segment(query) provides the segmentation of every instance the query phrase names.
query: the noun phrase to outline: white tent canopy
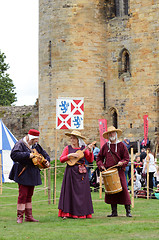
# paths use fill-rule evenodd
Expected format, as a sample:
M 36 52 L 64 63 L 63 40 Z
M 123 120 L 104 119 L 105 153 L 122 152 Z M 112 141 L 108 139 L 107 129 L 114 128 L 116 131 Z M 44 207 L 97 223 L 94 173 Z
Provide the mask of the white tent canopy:
M 8 177 L 9 177 L 9 174 L 13 164 L 12 158 L 11 160 L 10 156 L 11 150 L 17 141 L 17 140 L 14 136 L 4 124 L 1 119 L 0 121 L 0 151 L 2 167 L 2 176 L 0 176 L 2 180 L 2 182 L 11 182 Z

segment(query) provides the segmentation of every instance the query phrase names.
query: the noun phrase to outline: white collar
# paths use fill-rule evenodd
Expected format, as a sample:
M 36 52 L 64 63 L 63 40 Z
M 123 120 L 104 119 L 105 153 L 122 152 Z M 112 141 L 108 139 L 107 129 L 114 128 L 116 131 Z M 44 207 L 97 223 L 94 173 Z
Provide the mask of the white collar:
M 118 140 L 116 140 L 116 143 L 111 143 L 110 139 L 108 142 L 110 144 L 116 144 L 121 142 Z
M 23 139 L 24 142 L 31 148 L 32 148 L 32 145 L 29 145 L 26 139 L 26 135 Z
M 117 145 L 119 142 L 118 138 L 116 141 L 116 143 L 111 143 L 110 139 L 107 143 L 108 143 L 108 149 L 109 147 L 108 152 L 110 152 L 110 146 L 111 144 L 115 144 L 116 145 L 115 148 L 115 152 L 117 152 Z

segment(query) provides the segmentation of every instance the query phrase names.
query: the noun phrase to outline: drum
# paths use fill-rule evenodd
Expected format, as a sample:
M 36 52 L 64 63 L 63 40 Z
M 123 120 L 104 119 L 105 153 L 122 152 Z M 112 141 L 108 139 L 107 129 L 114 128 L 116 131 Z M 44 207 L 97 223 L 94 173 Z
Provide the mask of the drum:
M 119 192 L 122 191 L 122 188 L 119 176 L 118 171 L 117 169 L 110 169 L 112 170 L 107 170 L 103 172 L 102 173 L 103 180 L 104 182 L 105 190 L 106 194 L 114 194 Z

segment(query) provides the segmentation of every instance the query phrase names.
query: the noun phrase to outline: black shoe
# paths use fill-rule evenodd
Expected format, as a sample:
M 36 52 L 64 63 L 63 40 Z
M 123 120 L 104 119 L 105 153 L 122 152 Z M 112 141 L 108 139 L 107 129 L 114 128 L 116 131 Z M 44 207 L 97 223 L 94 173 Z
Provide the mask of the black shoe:
M 117 217 L 119 215 L 115 214 L 111 213 L 113 214 L 107 215 L 107 217 Z
M 126 213 L 127 218 L 128 217 L 132 217 L 131 213 Z

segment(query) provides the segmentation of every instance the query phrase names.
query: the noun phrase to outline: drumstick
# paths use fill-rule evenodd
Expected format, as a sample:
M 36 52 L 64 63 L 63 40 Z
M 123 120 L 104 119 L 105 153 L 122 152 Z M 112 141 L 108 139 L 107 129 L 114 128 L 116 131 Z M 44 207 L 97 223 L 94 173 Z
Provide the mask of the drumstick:
M 119 165 L 117 164 L 113 166 L 105 170 L 107 171 Z
M 107 171 L 115 167 L 120 166 L 117 164 L 111 167 L 106 170 Z M 126 161 L 122 162 L 125 163 L 126 163 Z M 122 167 L 122 166 L 121 165 L 121 167 Z

